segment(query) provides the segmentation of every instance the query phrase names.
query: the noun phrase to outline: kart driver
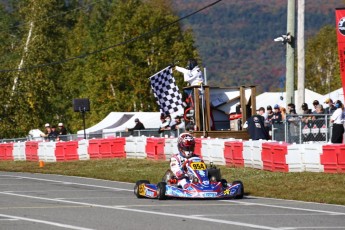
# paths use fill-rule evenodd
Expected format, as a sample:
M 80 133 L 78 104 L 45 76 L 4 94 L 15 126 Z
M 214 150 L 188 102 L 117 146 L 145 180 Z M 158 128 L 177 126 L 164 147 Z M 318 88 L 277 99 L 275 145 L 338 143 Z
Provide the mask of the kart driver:
M 184 163 L 190 158 L 196 155 L 194 153 L 195 142 L 194 138 L 191 134 L 187 133 L 182 133 L 178 138 L 177 143 L 178 141 L 177 145 L 179 153 L 173 155 L 170 160 L 170 168 L 171 170 L 177 178 L 178 182 L 178 185 L 182 187 L 183 188 L 186 183 L 187 183 L 189 179 L 186 171 L 184 168 Z

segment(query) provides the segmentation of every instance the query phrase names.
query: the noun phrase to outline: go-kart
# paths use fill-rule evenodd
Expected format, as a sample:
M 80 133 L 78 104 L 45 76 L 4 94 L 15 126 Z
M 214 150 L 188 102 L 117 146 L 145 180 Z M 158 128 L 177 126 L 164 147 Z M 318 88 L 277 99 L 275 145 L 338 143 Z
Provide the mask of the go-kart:
M 164 200 L 168 198 L 205 198 L 209 199 L 216 198 L 229 198 L 242 199 L 244 194 L 244 187 L 242 181 L 234 181 L 228 184 L 226 180 L 221 178 L 220 169 L 216 168 L 212 163 L 209 169 L 200 157 L 192 157 L 185 162 L 183 166 L 187 172 L 184 178 L 176 178 L 171 170 L 167 170 L 162 179 L 162 181 L 157 184 L 152 184 L 147 180 L 140 180 L 136 182 L 134 189 L 134 194 L 139 198 L 156 198 L 160 200 Z M 182 187 L 178 182 L 182 179 L 186 179 L 187 183 Z

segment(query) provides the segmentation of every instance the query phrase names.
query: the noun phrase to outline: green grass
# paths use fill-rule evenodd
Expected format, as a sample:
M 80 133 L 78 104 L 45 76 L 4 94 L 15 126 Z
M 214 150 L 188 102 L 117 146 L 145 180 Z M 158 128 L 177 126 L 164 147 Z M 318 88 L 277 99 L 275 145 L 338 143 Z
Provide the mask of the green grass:
M 246 195 L 288 199 L 345 205 L 345 174 L 311 173 L 312 172 L 294 173 L 286 173 L 272 172 L 248 168 L 235 168 L 222 166 L 218 166 L 221 170 L 222 176 L 229 182 L 236 180 L 243 180 Z M 41 173 L 50 174 L 56 174 L 96 178 L 109 180 L 129 182 L 134 182 L 141 179 L 148 179 L 152 183 L 156 183 L 160 181 L 164 173 L 169 167 L 168 161 L 156 161 L 133 159 L 108 159 L 106 160 L 97 160 L 81 161 L 63 162 L 45 163 L 44 167 L 40 168 L 38 162 L 18 161 L 0 161 L 0 171 Z

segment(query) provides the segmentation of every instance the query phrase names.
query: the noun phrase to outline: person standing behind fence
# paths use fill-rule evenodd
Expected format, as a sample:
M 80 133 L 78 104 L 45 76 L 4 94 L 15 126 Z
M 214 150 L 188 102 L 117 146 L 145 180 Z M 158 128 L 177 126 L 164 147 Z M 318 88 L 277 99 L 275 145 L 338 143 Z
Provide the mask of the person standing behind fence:
M 58 136 L 59 140 L 61 140 L 66 141 L 67 139 L 67 130 L 64 126 L 64 124 L 60 122 L 59 124 L 58 122 L 58 132 L 59 138 Z
M 329 98 L 327 99 L 323 102 L 329 106 L 325 109 L 325 113 L 328 114 L 333 114 L 333 113 L 337 108 L 335 107 L 332 99 Z
M 130 134 L 133 135 L 135 130 L 141 130 L 145 129 L 145 127 L 141 121 L 140 123 L 140 121 L 137 117 L 135 120 L 136 125 L 135 123 L 135 126 L 133 128 L 129 128 L 128 131 L 132 133 Z
M 337 108 L 332 115 L 330 119 L 330 122 L 333 123 L 332 133 L 331 142 L 334 143 L 342 143 L 343 141 L 344 128 L 342 119 L 343 115 L 344 106 L 342 102 L 339 100 L 337 100 L 335 104 L 336 109 Z

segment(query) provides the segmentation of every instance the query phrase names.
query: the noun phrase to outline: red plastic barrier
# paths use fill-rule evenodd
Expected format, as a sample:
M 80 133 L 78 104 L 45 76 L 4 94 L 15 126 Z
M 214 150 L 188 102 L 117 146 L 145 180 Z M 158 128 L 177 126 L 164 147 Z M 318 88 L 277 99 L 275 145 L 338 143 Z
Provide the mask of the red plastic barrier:
M 229 142 L 224 142 L 224 155 L 226 166 L 235 166 L 233 154 L 233 151 L 232 142 L 227 141 Z
M 243 151 L 243 142 L 239 141 L 226 141 L 228 142 L 224 142 L 224 156 L 226 165 L 231 166 L 239 167 L 243 167 L 244 166 Z
M 126 158 L 126 154 L 125 149 L 126 139 L 123 137 L 119 138 L 111 138 L 111 149 L 112 157 L 117 158 Z
M 263 163 L 263 168 L 264 170 L 273 171 L 273 156 L 272 143 L 268 143 L 264 142 L 266 143 L 262 143 L 262 150 L 261 154 Z
M 25 142 L 25 148 L 26 160 L 29 161 L 37 161 L 39 160 L 38 153 L 38 142 L 36 141 L 29 141 Z
M 204 138 L 195 138 L 195 143 L 194 154 L 195 154 L 201 158 L 202 160 L 202 154 L 201 150 L 202 146 L 202 139 Z
M 70 141 L 66 142 L 62 142 L 65 143 L 64 156 L 65 154 L 65 160 L 70 161 L 75 160 L 79 160 L 78 149 L 78 141 Z
M 327 144 L 329 145 L 324 145 L 322 146 L 323 150 L 323 152 L 320 156 L 321 164 L 324 165 L 324 172 L 331 173 L 337 173 L 338 169 L 338 155 L 340 155 L 340 147 L 344 145 L 342 144 Z
M 65 158 L 65 150 L 64 152 L 65 146 L 65 142 L 57 142 L 56 145 L 55 149 L 55 153 L 56 161 L 63 161 L 67 160 Z
M 165 139 L 163 138 L 147 138 L 146 143 L 145 150 L 147 155 L 147 159 L 158 160 L 165 160 L 166 158 L 164 152 Z
M 92 139 L 90 140 L 89 141 L 88 152 L 91 160 L 92 159 L 101 159 L 102 157 L 101 153 L 100 152 L 100 147 L 101 139 Z
M 339 152 L 337 156 L 338 160 L 338 169 L 337 171 L 341 173 L 345 173 L 345 145 L 341 145 L 339 148 Z
M 272 145 L 272 171 L 284 172 L 288 172 L 289 171 L 288 166 L 286 162 L 286 157 L 288 149 L 288 146 L 291 144 L 285 143 L 280 143 L 282 144 L 276 143 Z
M 0 146 L 0 160 L 14 160 L 13 153 L 13 143 L 1 143 Z

